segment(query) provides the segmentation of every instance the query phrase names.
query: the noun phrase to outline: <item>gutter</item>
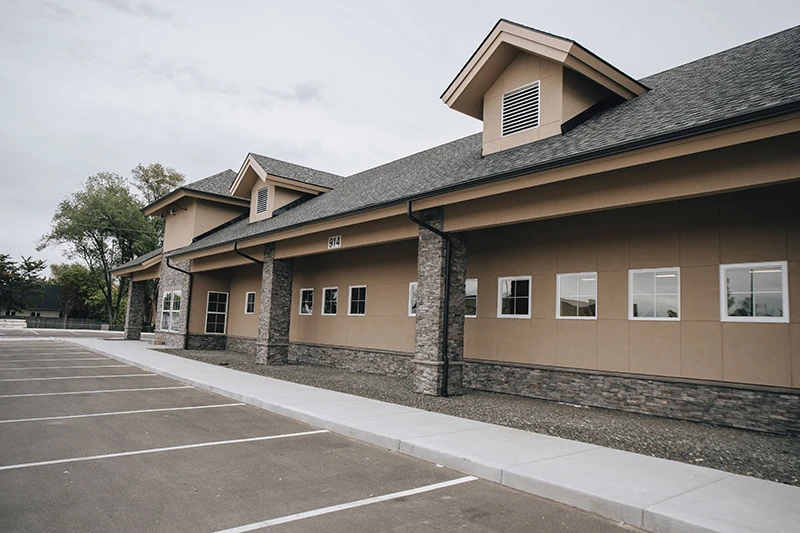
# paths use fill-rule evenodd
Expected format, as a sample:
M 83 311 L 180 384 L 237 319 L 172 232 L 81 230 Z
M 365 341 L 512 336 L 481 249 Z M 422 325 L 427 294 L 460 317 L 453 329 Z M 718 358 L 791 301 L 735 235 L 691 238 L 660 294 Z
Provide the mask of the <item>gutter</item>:
M 466 181 L 403 198 L 373 204 L 341 213 L 285 226 L 278 229 L 241 237 L 238 240 L 253 239 L 287 231 L 311 224 L 341 219 L 387 207 L 397 206 L 403 203 L 425 199 L 481 185 L 502 181 L 526 175 L 621 154 L 640 149 L 647 148 L 700 135 L 719 131 L 781 116 L 800 111 L 800 100 L 748 114 L 721 120 L 711 123 L 630 142 L 581 154 Z M 231 240 L 224 242 L 216 243 L 186 251 L 187 254 L 223 246 L 235 241 Z M 185 254 L 175 254 L 176 257 Z
M 449 363 L 448 350 L 449 330 L 450 276 L 450 264 L 452 236 L 428 224 L 422 220 L 414 217 L 412 207 L 412 201 L 407 201 L 407 215 L 410 220 L 419 226 L 428 230 L 443 238 L 446 244 L 445 249 L 445 273 L 444 304 L 444 311 L 442 319 L 442 347 L 441 345 L 443 363 L 442 372 L 443 381 L 441 391 L 443 397 L 448 397 Z
M 235 242 L 234 243 L 234 247 L 233 251 L 237 254 L 253 262 L 263 265 L 264 261 L 254 258 L 238 250 L 238 241 L 237 241 Z
M 169 268 L 185 274 L 189 276 L 188 293 L 186 299 L 186 333 L 184 339 L 184 349 L 188 349 L 189 327 L 189 323 L 191 307 L 192 284 L 193 280 L 193 273 L 174 266 L 170 262 L 170 257 L 167 257 L 166 266 Z

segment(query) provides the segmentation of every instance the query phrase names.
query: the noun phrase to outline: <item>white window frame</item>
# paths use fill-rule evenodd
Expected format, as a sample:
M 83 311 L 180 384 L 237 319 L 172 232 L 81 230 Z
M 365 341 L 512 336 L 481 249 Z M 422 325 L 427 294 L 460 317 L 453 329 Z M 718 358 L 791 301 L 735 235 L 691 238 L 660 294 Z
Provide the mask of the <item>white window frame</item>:
M 788 261 L 766 261 L 767 262 L 721 264 L 719 272 L 720 296 L 720 318 L 721 322 L 731 322 L 786 323 L 790 322 L 789 313 Z M 727 276 L 726 271 L 729 269 L 751 269 L 758 268 L 763 269 L 781 267 L 782 275 L 781 274 L 783 315 L 779 317 L 747 316 L 728 316 L 727 289 Z
M 182 297 L 182 290 L 174 290 L 172 291 L 165 291 L 162 293 L 162 297 L 159 310 L 159 330 L 161 331 L 174 333 L 179 331 L 176 326 L 176 329 L 164 329 L 163 324 L 163 317 L 164 311 L 163 307 L 164 301 L 164 297 L 168 295 L 170 296 L 170 307 L 169 311 L 170 315 L 170 325 L 174 324 L 173 315 L 177 312 L 172 309 L 173 295 L 178 294 L 181 298 L 181 304 L 183 300 Z M 179 318 L 182 310 L 178 308 L 177 313 Z
M 474 315 L 467 314 L 465 313 L 465 318 L 477 318 L 478 291 L 478 278 L 469 278 L 465 280 L 465 289 L 466 287 L 466 283 L 470 281 L 475 281 L 476 285 L 476 292 L 475 299 L 476 303 L 475 307 L 476 311 Z M 532 290 L 532 285 L 533 284 L 529 285 L 529 290 L 533 291 Z M 530 300 L 529 302 L 529 312 L 530 310 Z M 529 298 L 533 295 L 529 294 Z
M 244 308 L 244 314 L 249 315 L 255 314 L 255 305 L 256 299 L 255 295 L 256 295 L 255 291 L 249 291 L 245 293 Z M 253 311 L 248 311 L 248 299 L 251 294 L 253 295 Z
M 227 327 L 227 319 L 230 306 L 230 296 L 228 292 L 220 291 L 208 291 L 207 293 L 206 310 L 204 316 L 204 332 L 208 335 L 226 335 Z M 219 294 L 226 294 L 226 305 L 224 313 L 208 311 L 208 306 L 210 302 L 210 293 Z M 223 331 L 222 333 L 216 332 L 208 332 L 208 323 L 207 319 L 209 314 L 217 314 L 215 315 L 224 314 Z
M 680 267 L 663 267 L 661 268 L 637 269 L 629 269 L 628 290 L 628 319 L 634 321 L 662 321 L 679 322 L 681 319 L 681 282 Z M 677 306 L 678 317 L 637 317 L 633 316 L 633 278 L 635 273 L 654 273 L 657 277 L 659 272 L 676 272 L 678 279 Z
M 415 282 L 409 282 L 408 299 L 408 317 L 416 317 L 417 313 L 412 311 L 413 307 L 412 306 L 412 297 L 413 293 L 412 291 L 412 287 L 417 287 L 417 307 L 419 304 L 419 289 L 418 282 L 414 281 Z
M 349 286 L 348 291 L 348 299 L 347 316 L 366 316 L 367 293 L 366 288 L 367 290 L 367 285 L 356 285 L 354 286 Z M 353 293 L 353 289 L 357 289 L 362 287 L 364 290 L 364 313 L 351 313 L 352 297 Z
M 313 315 L 313 298 L 314 288 L 301 288 L 299 294 L 298 311 L 299 315 L 304 316 L 309 316 Z M 303 312 L 303 293 L 306 291 L 310 291 L 312 296 L 312 303 L 310 312 L 306 313 Z M 337 303 L 337 311 L 338 309 L 338 301 Z M 323 303 L 323 309 L 324 307 L 324 301 Z
M 338 313 L 338 305 L 339 301 L 338 294 L 338 286 L 336 287 L 323 287 L 322 291 L 321 306 L 321 314 L 324 316 L 336 316 Z M 337 308 L 336 313 L 326 313 L 325 311 L 326 291 L 333 290 L 337 291 Z
M 597 316 L 599 313 L 599 299 L 597 294 L 595 294 L 595 316 L 561 316 L 561 281 L 564 276 L 594 276 L 596 285 L 596 293 L 599 293 L 599 277 L 597 272 L 581 272 L 579 273 L 565 273 L 557 274 L 556 299 L 556 319 L 573 320 L 597 320 Z
M 531 317 L 532 299 L 533 295 L 532 280 L 532 276 L 508 276 L 504 277 L 499 277 L 497 287 L 497 318 L 523 319 L 530 319 Z M 528 281 L 529 286 L 528 305 L 527 314 L 522 315 L 514 314 L 502 314 L 502 283 L 505 281 L 521 281 L 523 280 Z

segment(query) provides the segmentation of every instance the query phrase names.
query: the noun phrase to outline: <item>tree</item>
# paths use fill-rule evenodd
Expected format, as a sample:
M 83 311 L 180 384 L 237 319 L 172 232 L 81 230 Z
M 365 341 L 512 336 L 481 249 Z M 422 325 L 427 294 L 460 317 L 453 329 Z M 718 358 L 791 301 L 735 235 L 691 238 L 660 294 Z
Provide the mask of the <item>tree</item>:
M 162 197 L 183 184 L 185 180 L 185 176 L 173 168 L 165 167 L 159 163 L 155 163 L 145 166 L 140 163 L 131 171 L 131 181 L 141 194 L 146 204 L 150 204 Z
M 60 301 L 62 314 L 65 324 L 70 317 L 75 316 L 82 318 L 95 318 L 90 305 L 90 299 L 94 294 L 99 292 L 99 283 L 88 269 L 77 263 L 71 264 L 54 264 L 50 266 L 53 282 L 61 287 L 61 294 Z
M 110 268 L 130 260 L 157 247 L 159 243 L 152 224 L 141 211 L 142 204 L 131 192 L 122 177 L 112 173 L 101 172 L 88 178 L 84 188 L 73 194 L 60 203 L 52 219 L 50 232 L 43 236 L 39 246 L 39 250 L 51 244 L 66 244 L 69 248 L 68 257 L 82 259 L 102 293 L 108 319 L 111 324 L 117 323 L 128 280 L 124 278 L 117 279 L 112 276 Z
M 0 308 L 4 311 L 18 311 L 30 307 L 43 293 L 45 281 L 41 274 L 45 267 L 45 262 L 41 260 L 34 260 L 30 257 L 23 257 L 20 263 L 11 260 L 11 256 L 7 254 L 0 254 Z

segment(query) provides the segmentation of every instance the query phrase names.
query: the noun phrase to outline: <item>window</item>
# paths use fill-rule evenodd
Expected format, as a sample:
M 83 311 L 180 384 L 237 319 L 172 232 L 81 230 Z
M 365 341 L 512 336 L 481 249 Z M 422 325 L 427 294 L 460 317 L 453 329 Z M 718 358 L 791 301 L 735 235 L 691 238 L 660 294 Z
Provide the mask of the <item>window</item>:
M 418 282 L 410 282 L 409 285 L 408 312 L 408 316 L 412 317 L 416 316 L 417 312 L 418 296 Z
M 306 288 L 300 290 L 300 302 L 299 315 L 312 315 L 313 311 L 313 288 Z
M 730 322 L 734 321 L 751 322 L 789 322 L 787 262 L 781 262 L 720 265 L 721 320 Z
M 634 320 L 670 320 L 675 321 L 679 320 L 680 298 L 680 268 L 672 268 L 629 270 L 629 319 Z
M 557 291 L 558 297 L 556 313 L 557 318 L 566 319 L 596 319 L 597 313 L 597 272 L 585 273 L 561 274 L 557 275 Z
M 41 317 L 41 312 L 31 311 L 30 314 L 31 317 Z
M 266 213 L 268 207 L 269 187 L 265 186 L 257 191 L 256 214 Z
M 179 331 L 181 298 L 181 291 L 164 291 L 162 299 L 161 330 L 175 332 Z
M 225 334 L 228 297 L 228 293 L 209 291 L 208 293 L 205 334 Z
M 246 292 L 245 303 L 245 307 L 244 314 L 254 314 L 255 308 L 255 292 Z
M 352 286 L 348 288 L 350 292 L 349 297 L 349 305 L 348 316 L 361 316 L 365 315 L 366 301 L 366 286 Z
M 524 276 L 522 277 L 506 277 L 498 279 L 498 317 L 523 318 L 530 318 L 530 300 L 531 276 Z
M 540 82 L 537 81 L 505 93 L 502 97 L 501 124 L 503 137 L 526 130 L 535 128 L 539 126 Z
M 467 279 L 465 288 L 466 296 L 466 308 L 465 317 L 477 317 L 477 301 L 478 279 Z
M 338 310 L 338 288 L 334 287 L 335 288 L 323 288 L 323 296 L 322 315 L 336 315 Z

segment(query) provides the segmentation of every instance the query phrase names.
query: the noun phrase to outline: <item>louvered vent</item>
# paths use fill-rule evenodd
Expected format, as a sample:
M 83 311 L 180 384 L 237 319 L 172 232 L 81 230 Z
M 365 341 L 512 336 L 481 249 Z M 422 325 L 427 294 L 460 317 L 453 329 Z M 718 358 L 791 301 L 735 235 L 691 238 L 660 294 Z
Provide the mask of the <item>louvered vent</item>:
M 257 196 L 256 213 L 258 214 L 265 213 L 267 210 L 268 202 L 269 188 L 267 187 L 258 190 Z
M 502 100 L 502 135 L 507 136 L 524 130 L 539 127 L 540 81 L 536 82 L 519 88 L 504 94 Z

